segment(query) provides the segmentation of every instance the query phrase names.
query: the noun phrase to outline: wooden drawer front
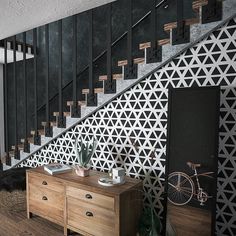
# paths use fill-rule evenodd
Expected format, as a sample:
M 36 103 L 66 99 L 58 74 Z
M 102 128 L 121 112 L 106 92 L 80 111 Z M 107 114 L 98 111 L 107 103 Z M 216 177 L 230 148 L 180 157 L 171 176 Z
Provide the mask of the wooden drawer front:
M 38 176 L 33 174 L 29 174 L 29 176 L 28 180 L 29 184 L 34 185 L 40 187 L 40 189 L 46 189 L 53 190 L 57 192 L 63 193 L 64 191 L 64 187 L 62 183 L 52 178 L 54 177 L 49 178 L 51 177 L 49 176 L 43 176 L 45 175 Z
M 70 196 L 83 201 L 97 205 L 110 210 L 114 210 L 114 198 L 112 197 L 110 197 L 99 194 L 84 190 L 75 188 L 70 186 L 68 186 L 66 192 L 67 196 Z
M 41 216 L 45 217 L 49 217 L 62 224 L 63 222 L 64 201 L 64 195 L 61 193 L 46 189 L 41 189 L 36 186 L 32 185 L 29 185 L 29 206 L 30 212 L 41 215 Z
M 67 197 L 67 225 L 81 230 L 93 235 L 100 236 L 109 236 L 114 235 L 115 223 L 115 212 L 113 211 L 108 210 L 101 207 L 90 204 L 71 197 Z

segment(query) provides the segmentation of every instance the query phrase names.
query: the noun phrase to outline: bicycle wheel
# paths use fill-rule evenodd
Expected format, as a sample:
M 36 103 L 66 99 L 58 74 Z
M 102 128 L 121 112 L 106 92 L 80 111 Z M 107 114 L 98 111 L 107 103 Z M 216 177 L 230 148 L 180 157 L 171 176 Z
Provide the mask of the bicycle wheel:
M 183 205 L 187 204 L 192 198 L 194 193 L 194 184 L 191 178 L 186 174 L 182 172 L 174 172 L 170 174 L 168 178 L 168 199 L 172 204 L 180 206 Z

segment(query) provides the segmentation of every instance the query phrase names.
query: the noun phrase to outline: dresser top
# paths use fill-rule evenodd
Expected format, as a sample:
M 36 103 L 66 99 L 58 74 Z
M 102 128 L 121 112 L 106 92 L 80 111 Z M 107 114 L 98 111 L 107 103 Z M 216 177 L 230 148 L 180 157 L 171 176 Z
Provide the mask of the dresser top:
M 74 170 L 72 170 L 72 172 L 63 173 L 59 174 L 51 175 L 44 171 L 43 167 L 38 167 L 31 169 L 27 170 L 27 173 L 33 173 L 38 175 L 49 177 L 64 183 L 68 183 L 73 186 L 82 188 L 82 189 L 94 191 L 95 192 L 106 193 L 109 195 L 120 195 L 120 194 L 133 188 L 140 188 L 140 185 L 142 185 L 142 181 L 138 179 L 131 178 L 126 176 L 125 178 L 126 182 L 124 184 L 112 186 L 111 187 L 103 186 L 98 183 L 98 179 L 101 177 L 107 176 L 107 173 L 90 170 L 90 175 L 86 177 L 81 177 L 76 174 Z

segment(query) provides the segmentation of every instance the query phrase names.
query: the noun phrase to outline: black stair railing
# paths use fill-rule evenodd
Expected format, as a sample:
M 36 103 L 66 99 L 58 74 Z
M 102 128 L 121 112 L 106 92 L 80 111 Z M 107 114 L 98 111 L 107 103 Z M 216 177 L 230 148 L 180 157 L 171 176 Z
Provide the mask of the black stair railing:
M 60 128 L 64 128 L 66 126 L 65 122 L 66 122 L 65 118 L 63 114 L 63 107 L 62 90 L 62 68 L 63 70 L 62 63 L 62 20 L 59 20 L 58 23 L 58 30 L 59 48 L 58 46 L 59 52 L 59 65 L 58 82 L 58 91 L 59 97 L 58 95 L 59 113 L 57 119 L 57 126 Z
M 48 137 L 52 137 L 52 128 L 50 122 L 50 111 L 49 90 L 49 26 L 48 23 L 45 27 L 45 42 L 46 60 L 46 66 L 45 83 L 45 97 L 46 101 L 45 118 L 46 118 L 45 125 L 45 136 Z
M 28 104 L 27 89 L 27 81 L 26 58 L 26 32 L 24 32 L 23 35 L 23 69 L 24 87 L 24 145 L 24 152 L 25 152 L 29 153 L 30 151 L 28 140 L 27 135 L 28 137 L 28 131 L 27 126 L 28 122 L 27 115 L 28 113 L 27 108 Z
M 190 26 L 185 24 L 183 10 L 183 0 L 178 0 L 177 3 L 177 28 L 173 29 L 172 32 L 172 45 L 188 43 L 190 40 Z
M 18 118 L 17 103 L 18 105 L 17 92 L 17 83 L 16 66 L 16 36 L 13 36 L 13 78 L 14 80 L 13 85 L 13 89 L 15 97 L 14 98 L 14 137 L 15 141 L 14 154 L 14 158 L 18 160 L 20 159 L 20 155 L 18 147 L 19 140 L 18 139 L 18 123 L 17 125 Z
M 132 40 L 133 35 L 132 18 L 133 20 L 132 13 L 132 5 L 133 1 L 132 0 L 128 0 L 127 5 L 128 10 L 127 29 L 127 64 L 124 69 L 124 79 L 136 79 L 137 77 L 137 72 L 138 68 L 136 63 L 135 65 L 133 62 L 133 56 L 132 54 L 133 50 L 132 45 L 133 47 Z
M 151 9 L 151 29 L 152 27 L 151 36 L 151 47 L 149 48 L 147 48 L 146 62 L 149 63 L 159 62 L 162 61 L 162 47 L 158 45 L 157 38 L 157 28 L 156 5 L 156 1 L 154 0 Z
M 89 13 L 89 93 L 85 96 L 87 96 L 87 106 L 97 106 L 97 94 L 94 93 L 94 89 L 93 70 L 93 8 Z
M 6 163 L 7 165 L 11 165 L 11 158 L 9 155 L 9 144 L 8 127 L 8 89 L 7 91 L 8 85 L 8 67 L 7 50 L 7 44 L 8 42 L 6 38 L 4 41 L 4 114 L 5 118 L 4 122 L 5 122 L 4 126 L 5 130 L 4 129 L 5 143 L 5 149 L 6 157 L 5 155 Z
M 71 117 L 77 118 L 81 116 L 81 110 L 79 105 L 78 107 L 78 99 L 77 82 L 77 15 L 74 15 L 73 18 L 73 82 L 72 80 L 73 86 L 73 103 L 71 109 Z
M 34 114 L 35 112 L 34 121 L 34 144 L 37 145 L 41 145 L 41 139 L 38 132 L 38 116 L 37 112 L 38 102 L 38 94 L 37 90 L 38 84 L 38 78 L 37 74 L 38 66 L 37 46 L 38 45 L 37 36 L 37 28 L 33 29 L 33 38 L 34 56 Z
M 105 94 L 114 93 L 116 92 L 116 83 L 112 78 L 112 25 L 111 23 L 112 19 L 111 15 L 112 9 L 112 4 L 108 4 L 107 7 L 107 21 L 106 19 L 107 25 L 107 30 L 106 34 L 107 42 L 107 51 L 106 55 L 107 63 L 106 69 L 107 67 L 107 80 L 105 80 L 104 87 L 104 92 Z

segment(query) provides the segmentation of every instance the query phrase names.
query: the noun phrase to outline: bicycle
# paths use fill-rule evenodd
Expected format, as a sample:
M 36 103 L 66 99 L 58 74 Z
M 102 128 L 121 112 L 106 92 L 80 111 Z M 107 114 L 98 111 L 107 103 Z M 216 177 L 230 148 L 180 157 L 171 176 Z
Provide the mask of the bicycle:
M 209 175 L 215 173 L 213 172 L 206 172 L 199 174 L 198 175 L 197 168 L 201 168 L 201 164 L 196 164 L 190 161 L 186 163 L 194 172 L 195 173 L 191 176 L 183 172 L 173 172 L 169 175 L 168 180 L 168 201 L 175 205 L 180 206 L 186 205 L 193 197 L 193 196 L 197 196 L 196 197 L 202 207 L 206 201 L 210 198 L 211 198 L 206 191 L 203 191 L 203 188 L 201 188 L 198 176 L 204 176 L 208 177 L 213 178 L 213 177 Z M 195 177 L 197 186 L 195 186 L 193 179 Z

